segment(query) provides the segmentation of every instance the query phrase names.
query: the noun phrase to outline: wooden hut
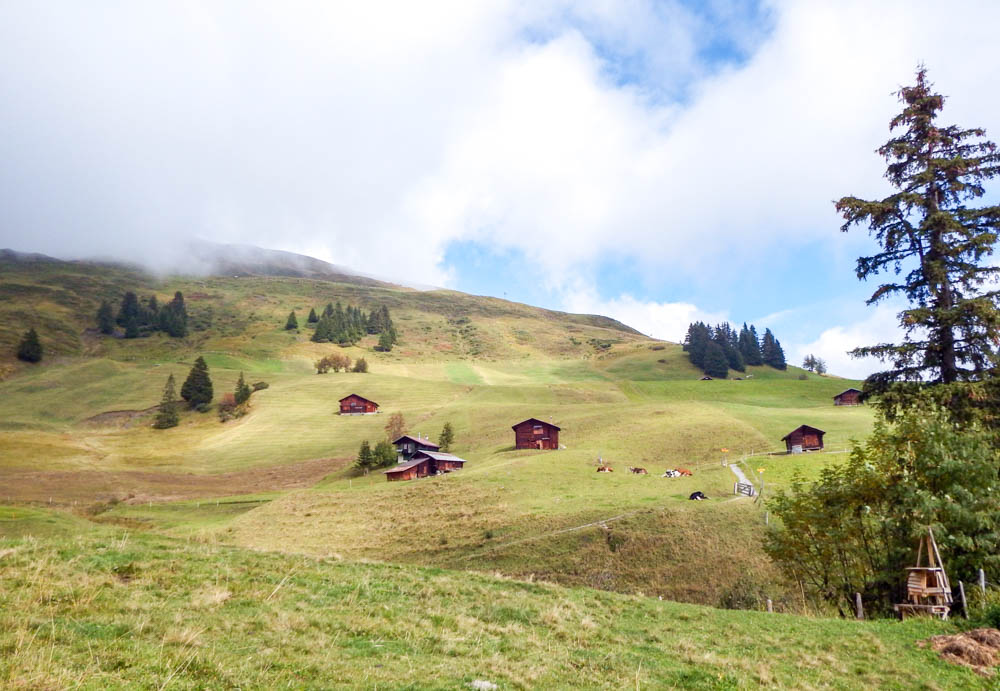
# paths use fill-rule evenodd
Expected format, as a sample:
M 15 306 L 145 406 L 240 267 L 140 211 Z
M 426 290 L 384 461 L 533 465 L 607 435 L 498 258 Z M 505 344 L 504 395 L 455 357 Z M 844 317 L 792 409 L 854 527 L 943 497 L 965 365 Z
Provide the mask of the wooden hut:
M 861 404 L 860 397 L 862 393 L 860 390 L 853 388 L 849 388 L 833 397 L 835 407 L 836 406 L 855 406 Z
M 901 618 L 916 615 L 930 615 L 946 619 L 953 601 L 951 588 L 932 531 L 928 529 L 927 535 L 921 538 L 918 548 L 916 566 L 907 568 L 907 580 L 906 585 L 907 601 L 893 606 Z M 922 563 L 926 553 L 926 565 Z
M 807 425 L 802 425 L 782 438 L 786 443 L 786 448 L 788 453 L 800 453 L 804 451 L 814 451 L 823 449 L 823 441 L 824 431 Z
M 553 424 L 534 418 L 530 418 L 512 426 L 515 433 L 515 449 L 531 449 L 554 450 L 559 448 L 559 432 L 561 428 Z
M 374 414 L 378 412 L 378 404 L 357 394 L 351 394 L 339 400 L 340 409 L 339 413 L 342 415 L 353 415 Z
M 408 460 L 420 451 L 438 451 L 440 447 L 429 440 L 429 438 L 423 438 L 419 436 L 403 435 L 392 442 L 396 448 L 399 455 L 404 459 Z
M 452 454 L 435 451 L 418 451 L 412 458 L 384 471 L 387 481 L 394 481 L 411 480 L 462 469 L 466 461 Z

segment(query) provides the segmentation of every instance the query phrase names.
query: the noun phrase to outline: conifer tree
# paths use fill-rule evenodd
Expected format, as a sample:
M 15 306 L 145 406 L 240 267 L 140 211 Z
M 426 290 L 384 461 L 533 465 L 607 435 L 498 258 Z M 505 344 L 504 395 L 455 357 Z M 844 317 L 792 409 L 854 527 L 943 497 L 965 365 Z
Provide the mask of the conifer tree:
M 743 359 L 746 365 L 750 365 L 757 366 L 762 364 L 761 349 L 755 329 L 752 325 L 748 328 L 746 323 L 744 323 L 739 335 L 738 342 L 738 348 Z
M 116 320 L 119 325 L 125 327 L 130 318 L 135 319 L 137 328 L 140 316 L 140 307 L 138 299 L 134 292 L 129 291 L 125 293 Z
M 706 374 L 714 378 L 726 378 L 728 375 L 728 362 L 723 348 L 717 343 L 713 341 L 709 341 L 706 346 L 704 360 L 704 370 Z
M 307 321 L 310 324 L 314 324 L 318 322 L 318 318 L 314 308 L 311 308 Z
M 171 337 L 185 337 L 188 333 L 188 318 L 182 292 L 176 291 L 173 299 L 167 307 L 170 316 L 166 330 Z
M 354 467 L 363 471 L 366 475 L 371 468 L 375 466 L 375 460 L 374 455 L 368 440 L 361 441 L 361 443 Z
M 969 203 L 985 195 L 985 182 L 1000 175 L 1000 153 L 981 128 L 965 128 L 935 123 L 945 99 L 933 91 L 922 65 L 916 73 L 916 83 L 897 92 L 904 109 L 890 121 L 890 131 L 901 131 L 877 151 L 888 162 L 885 176 L 897 191 L 882 200 L 866 200 L 848 195 L 835 204 L 845 221 L 841 229 L 846 232 L 854 225 L 866 225 L 882 251 L 857 260 L 856 275 L 861 281 L 883 273 L 903 278 L 879 285 L 867 302 L 871 305 L 901 294 L 911 306 L 898 314 L 904 336 L 901 343 L 886 343 L 858 348 L 851 352 L 856 357 L 873 356 L 890 364 L 890 369 L 870 376 L 865 385 L 865 394 L 885 392 L 893 383 L 918 380 L 931 384 L 981 380 L 995 372 L 1000 331 L 999 291 L 995 288 L 1000 269 L 986 259 L 993 253 L 1000 230 L 1000 205 L 973 207 Z
M 776 369 L 783 370 L 787 369 L 784 353 L 779 341 L 773 335 L 769 328 L 765 330 L 765 334 L 762 344 L 762 355 L 763 363 Z
M 206 411 L 213 397 L 213 388 L 207 364 L 203 357 L 199 356 L 192 367 L 187 378 L 181 388 L 181 396 L 188 404 L 192 408 L 202 411 Z
M 125 326 L 124 337 L 127 339 L 131 339 L 138 338 L 140 334 L 139 329 L 139 325 L 137 317 L 131 315 L 127 320 Z
M 251 395 L 252 391 L 250 387 L 245 381 L 243 372 L 241 370 L 239 378 L 234 391 L 234 398 L 237 405 L 241 405 L 247 401 L 248 401 Z
M 38 336 L 34 328 L 30 328 L 24 335 L 18 346 L 16 353 L 17 358 L 25 362 L 36 363 L 41 361 L 43 356 L 43 349 Z
M 298 324 L 295 312 L 294 310 L 289 313 L 285 326 L 285 330 L 298 330 Z
M 154 422 L 153 427 L 157 429 L 164 429 L 174 427 L 179 424 L 179 414 L 177 408 L 177 402 L 174 376 L 172 374 L 168 376 L 159 407 L 157 415 Z
M 388 352 L 392 350 L 393 344 L 393 340 L 389 331 L 384 331 L 380 334 L 379 343 L 375 346 L 375 350 L 383 352 Z
M 688 352 L 691 363 L 700 369 L 704 369 L 705 355 L 708 343 L 711 341 L 711 335 L 709 327 L 705 324 L 701 322 L 697 322 L 690 325 L 683 347 L 684 351 Z
M 109 335 L 114 333 L 115 322 L 113 313 L 113 309 L 109 301 L 105 300 L 101 304 L 97 312 L 97 323 L 99 331 L 104 334 Z
M 448 452 L 452 443 L 454 442 L 454 432 L 450 422 L 446 422 L 440 434 L 438 442 L 440 450 L 443 452 Z

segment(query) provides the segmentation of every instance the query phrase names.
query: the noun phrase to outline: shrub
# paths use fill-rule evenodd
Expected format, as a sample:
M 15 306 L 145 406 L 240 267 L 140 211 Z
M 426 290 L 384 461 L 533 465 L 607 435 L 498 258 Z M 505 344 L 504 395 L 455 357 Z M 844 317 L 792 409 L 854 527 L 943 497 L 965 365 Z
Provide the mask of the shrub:
M 254 392 L 265 389 L 269 388 L 269 384 L 263 381 L 259 381 L 252 384 L 252 391 Z

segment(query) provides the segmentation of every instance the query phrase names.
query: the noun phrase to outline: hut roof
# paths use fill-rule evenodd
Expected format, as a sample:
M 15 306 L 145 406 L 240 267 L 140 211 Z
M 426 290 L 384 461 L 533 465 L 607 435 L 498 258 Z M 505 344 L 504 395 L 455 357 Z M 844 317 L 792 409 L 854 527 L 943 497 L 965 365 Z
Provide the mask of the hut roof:
M 351 398 L 356 398 L 378 405 L 377 403 L 371 400 L 357 394 L 352 393 L 338 400 L 338 403 Z
M 815 432 L 821 434 L 825 434 L 825 431 L 821 430 L 817 428 L 806 425 L 801 425 L 790 432 L 783 437 L 782 436 L 782 441 L 787 440 L 791 435 L 800 430 L 804 432 L 809 431 Z
M 405 471 L 426 462 L 428 458 L 418 458 L 420 459 L 415 459 L 408 462 L 399 464 L 383 471 L 383 474 L 391 474 Z
M 862 393 L 862 391 L 855 388 L 849 388 L 833 396 L 833 398 L 837 398 L 843 395 L 844 394 L 852 392 L 858 393 Z
M 520 426 L 524 424 L 529 422 L 536 423 L 548 426 L 556 430 L 561 430 L 561 428 L 555 424 L 534 418 L 529 418 L 512 426 L 512 429 L 516 430 Z
M 443 452 L 421 450 L 415 454 L 414 459 L 418 459 L 430 458 L 437 461 L 444 461 L 459 462 L 463 463 L 468 462 L 452 454 Z
M 440 448 L 438 445 L 432 442 L 427 438 L 414 437 L 410 435 L 403 435 L 391 443 L 395 445 L 408 441 L 412 441 L 421 445 L 436 449 Z

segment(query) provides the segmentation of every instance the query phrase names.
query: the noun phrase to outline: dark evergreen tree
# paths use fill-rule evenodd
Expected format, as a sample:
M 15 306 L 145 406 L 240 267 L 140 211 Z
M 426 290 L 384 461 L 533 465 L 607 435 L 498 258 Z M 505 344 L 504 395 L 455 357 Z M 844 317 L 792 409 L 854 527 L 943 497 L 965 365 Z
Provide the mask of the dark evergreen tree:
M 179 424 L 179 414 L 177 408 L 177 400 L 174 375 L 172 374 L 168 376 L 153 427 L 157 429 L 164 429 L 174 427 Z
M 334 308 L 332 303 L 328 303 L 324 309 L 322 316 L 332 317 L 334 312 Z
M 97 323 L 99 331 L 104 334 L 109 335 L 114 333 L 115 321 L 111 304 L 105 300 L 102 303 L 97 312 Z
M 709 341 L 706 346 L 704 360 L 704 370 L 706 374 L 714 378 L 726 378 L 728 375 L 728 363 L 725 352 L 719 344 L 713 341 Z
M 209 373 L 208 367 L 203 357 L 199 356 L 192 367 L 187 378 L 181 388 L 181 396 L 188 404 L 192 408 L 202 411 L 206 411 L 213 397 L 213 388 Z
M 890 121 L 890 131 L 902 130 L 877 151 L 887 162 L 886 177 L 897 191 L 880 201 L 845 197 L 835 204 L 845 221 L 843 232 L 855 225 L 866 225 L 881 247 L 879 254 L 858 258 L 856 273 L 861 281 L 886 272 L 903 279 L 881 284 L 867 301 L 870 305 L 901 294 L 912 305 L 898 314 L 904 335 L 902 342 L 860 347 L 851 352 L 855 357 L 874 356 L 890 364 L 890 369 L 870 376 L 865 383 L 865 394 L 885 392 L 893 383 L 918 380 L 931 384 L 981 380 L 996 372 L 997 348 L 1000 338 L 997 280 L 1000 269 L 986 259 L 993 253 L 1000 230 L 1000 206 L 971 207 L 968 203 L 985 195 L 984 183 L 1000 174 L 1000 154 L 981 128 L 963 129 L 953 125 L 940 126 L 935 122 L 945 98 L 933 91 L 921 66 L 914 86 L 904 87 L 897 93 L 904 109 Z
M 168 316 L 163 329 L 172 337 L 185 337 L 188 333 L 188 317 L 182 293 L 178 290 L 174 296 L 173 300 L 161 311 L 161 324 L 162 322 L 162 313 L 167 312 Z
M 705 324 L 701 322 L 697 322 L 690 325 L 683 346 L 683 350 L 688 352 L 691 363 L 700 369 L 704 369 L 704 365 L 706 349 L 708 344 L 711 340 L 711 333 L 709 327 Z
M 36 363 L 41 361 L 43 356 L 43 349 L 38 336 L 34 328 L 30 328 L 24 335 L 18 346 L 16 353 L 17 358 L 25 362 Z
M 767 365 L 776 369 L 783 370 L 787 368 L 784 353 L 779 341 L 775 339 L 770 329 L 766 329 L 762 344 L 762 354 L 763 364 Z
M 294 310 L 290 312 L 285 325 L 285 330 L 298 330 L 298 325 L 297 319 Z
M 387 331 L 383 331 L 380 336 L 378 344 L 375 346 L 375 350 L 382 352 L 388 352 L 392 350 L 393 342 L 391 334 Z
M 241 405 L 250 399 L 252 392 L 251 388 L 245 381 L 243 372 L 241 370 L 239 378 L 234 391 L 234 398 L 237 405 Z
M 358 358 L 353 368 L 353 372 L 358 373 L 368 373 L 368 366 L 367 361 L 363 358 Z
M 137 328 L 141 315 L 141 308 L 137 297 L 134 292 L 129 291 L 125 293 L 116 320 L 117 324 L 123 327 L 126 326 L 130 318 L 135 319 Z
M 757 337 L 755 328 L 751 326 L 748 328 L 745 322 L 738 337 L 738 348 L 743 359 L 746 365 L 761 365 L 762 361 L 760 349 L 760 344 Z
M 138 318 L 134 316 L 130 316 L 127 320 L 125 324 L 124 337 L 127 339 L 131 339 L 138 338 L 140 334 Z
M 371 468 L 375 467 L 375 457 L 368 440 L 361 441 L 361 443 L 354 467 L 363 471 L 366 475 Z
M 438 441 L 441 452 L 449 452 L 451 445 L 454 441 L 454 432 L 450 422 L 446 422 L 442 430 Z
M 741 372 L 745 371 L 745 366 L 744 361 L 738 349 L 738 338 L 735 332 L 728 323 L 724 323 L 717 326 L 712 339 L 722 348 L 727 360 L 728 367 Z
M 311 308 L 307 321 L 310 324 L 314 324 L 318 322 L 318 318 L 314 308 Z

